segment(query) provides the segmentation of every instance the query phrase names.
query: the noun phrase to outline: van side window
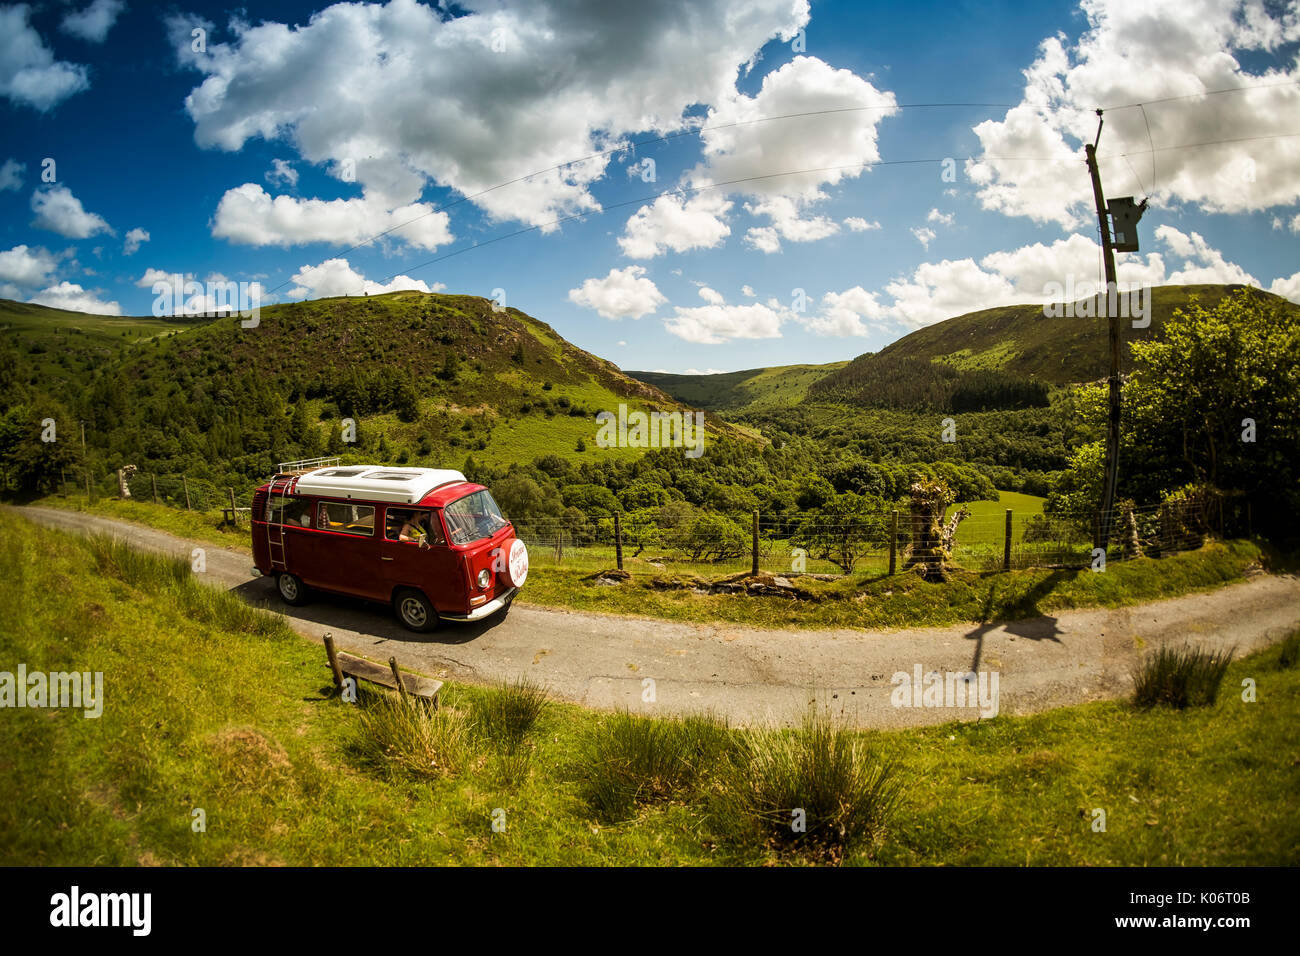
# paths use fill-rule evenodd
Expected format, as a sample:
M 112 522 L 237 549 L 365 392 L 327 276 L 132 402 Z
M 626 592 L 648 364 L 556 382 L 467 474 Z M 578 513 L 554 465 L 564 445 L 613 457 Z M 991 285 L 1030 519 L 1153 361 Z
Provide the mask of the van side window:
M 273 496 L 268 499 L 266 509 L 266 521 L 270 523 L 292 525 L 303 527 L 311 527 L 311 503 L 310 499 L 284 496 Z
M 321 502 L 318 507 L 317 516 L 317 529 L 367 536 L 374 535 L 374 506 L 368 505 L 333 502 Z
M 422 540 L 429 545 L 444 544 L 440 523 L 431 511 L 389 508 L 386 513 L 385 530 L 385 538 L 389 541 L 400 541 L 419 544 Z

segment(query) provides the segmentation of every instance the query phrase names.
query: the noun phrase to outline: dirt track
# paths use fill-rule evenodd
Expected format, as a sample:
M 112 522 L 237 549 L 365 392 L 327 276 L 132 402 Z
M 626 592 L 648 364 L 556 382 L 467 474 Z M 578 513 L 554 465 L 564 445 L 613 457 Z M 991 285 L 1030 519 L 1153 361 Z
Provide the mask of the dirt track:
M 188 556 L 194 547 L 205 547 L 209 583 L 288 612 L 291 626 L 316 640 L 329 631 L 340 647 L 384 662 L 392 654 L 403 666 L 434 676 L 483 683 L 526 675 L 547 687 L 554 696 L 597 708 L 623 708 L 657 714 L 710 709 L 739 723 L 789 723 L 798 719 L 814 696 L 860 726 L 897 727 L 976 718 L 980 708 L 893 707 L 891 677 L 897 672 L 998 672 L 1000 713 L 1019 714 L 1128 693 L 1131 669 L 1145 648 L 1185 640 L 1221 647 L 1236 646 L 1239 656 L 1269 644 L 1300 623 L 1300 578 L 1264 576 L 1213 591 L 1128 608 L 1077 610 L 1018 622 L 893 630 L 767 630 L 721 624 L 689 624 L 548 609 L 517 602 L 506 616 L 470 625 L 448 624 L 432 635 L 415 635 L 398 625 L 388 607 L 321 594 L 303 608 L 285 608 L 279 601 L 270 578 L 255 577 L 248 553 L 190 541 L 135 524 L 58 509 L 14 508 L 33 521 L 63 529 L 111 532 L 145 549 Z M 654 680 L 655 702 L 643 702 L 643 680 Z

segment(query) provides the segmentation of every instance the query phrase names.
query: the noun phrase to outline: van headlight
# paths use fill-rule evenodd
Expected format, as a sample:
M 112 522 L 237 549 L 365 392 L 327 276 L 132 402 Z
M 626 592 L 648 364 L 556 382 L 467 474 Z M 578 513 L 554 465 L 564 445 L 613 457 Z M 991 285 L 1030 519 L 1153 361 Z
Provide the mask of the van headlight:
M 478 574 L 477 579 L 478 585 L 481 589 L 485 588 L 489 585 L 491 578 L 490 571 L 487 569 L 483 569 Z

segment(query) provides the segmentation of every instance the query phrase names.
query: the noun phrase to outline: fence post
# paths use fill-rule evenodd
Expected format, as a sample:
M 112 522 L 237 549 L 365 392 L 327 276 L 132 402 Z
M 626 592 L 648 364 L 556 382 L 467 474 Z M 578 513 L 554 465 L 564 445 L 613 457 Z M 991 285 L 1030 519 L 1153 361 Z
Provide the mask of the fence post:
M 343 678 L 340 666 L 337 657 L 333 638 L 330 633 L 325 633 L 323 640 L 336 688 L 341 689 L 343 682 Z
M 613 517 L 616 552 L 616 561 L 618 570 L 623 570 L 623 556 L 620 512 L 615 512 Z
M 87 468 L 84 473 L 87 502 L 89 503 L 91 499 L 91 487 L 90 474 Z
M 889 575 L 893 576 L 896 572 L 896 562 L 898 527 L 898 520 L 899 512 L 895 508 L 892 512 L 889 554 Z
M 1013 527 L 1013 513 L 1012 509 L 1006 509 L 1003 571 L 1011 571 L 1011 550 Z
M 156 479 L 156 474 L 151 474 L 152 499 L 154 504 L 158 504 L 158 495 Z
M 186 510 L 192 510 L 187 480 L 186 476 L 182 475 L 182 481 L 184 492 Z
M 232 527 L 238 527 L 237 513 L 235 509 L 235 497 L 233 488 L 228 488 L 231 516 L 231 523 Z
M 752 531 L 752 569 L 751 574 L 757 576 L 759 572 L 759 512 L 757 509 L 753 512 Z

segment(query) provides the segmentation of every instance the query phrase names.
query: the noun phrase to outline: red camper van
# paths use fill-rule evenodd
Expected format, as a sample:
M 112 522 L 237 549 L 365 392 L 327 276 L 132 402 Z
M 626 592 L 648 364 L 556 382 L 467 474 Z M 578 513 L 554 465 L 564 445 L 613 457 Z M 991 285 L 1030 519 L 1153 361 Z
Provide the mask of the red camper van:
M 432 631 L 440 620 L 476 621 L 506 609 L 527 577 L 528 551 L 485 487 L 467 481 L 462 473 L 453 470 L 355 465 L 306 468 L 314 462 L 282 463 L 273 479 L 255 491 L 252 509 L 252 541 L 256 571 L 276 577 L 280 597 L 290 605 L 302 604 L 310 587 L 391 604 L 403 626 L 418 632 Z

